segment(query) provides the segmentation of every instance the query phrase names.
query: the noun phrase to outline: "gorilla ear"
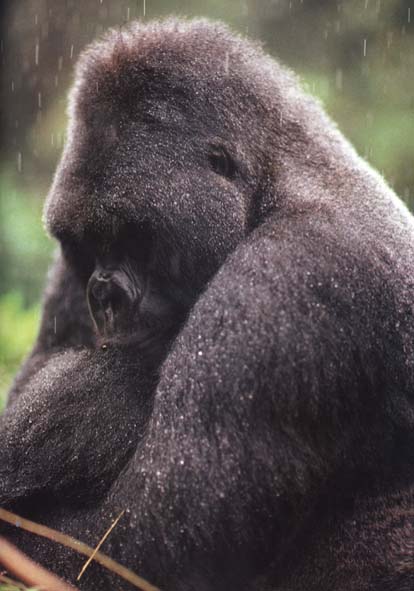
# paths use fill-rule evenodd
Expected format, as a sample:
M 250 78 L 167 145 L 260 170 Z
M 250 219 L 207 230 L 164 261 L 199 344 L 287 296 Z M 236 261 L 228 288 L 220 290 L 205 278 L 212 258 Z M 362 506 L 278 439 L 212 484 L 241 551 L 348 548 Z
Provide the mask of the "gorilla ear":
M 227 151 L 224 147 L 220 146 L 212 146 L 208 156 L 211 168 L 214 172 L 231 180 L 234 178 L 237 170 L 236 164 Z

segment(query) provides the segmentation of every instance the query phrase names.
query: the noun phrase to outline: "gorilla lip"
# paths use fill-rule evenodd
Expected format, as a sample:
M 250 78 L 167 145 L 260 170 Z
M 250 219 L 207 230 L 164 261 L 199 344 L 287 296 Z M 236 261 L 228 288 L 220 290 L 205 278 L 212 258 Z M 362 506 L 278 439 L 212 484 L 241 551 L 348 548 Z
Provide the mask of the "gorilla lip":
M 137 306 L 141 300 L 142 290 L 137 281 L 135 275 L 125 272 L 122 268 L 115 270 L 108 270 L 98 266 L 89 279 L 86 290 L 86 297 L 90 315 L 99 336 L 106 338 L 111 338 L 127 329 L 130 321 L 135 314 Z

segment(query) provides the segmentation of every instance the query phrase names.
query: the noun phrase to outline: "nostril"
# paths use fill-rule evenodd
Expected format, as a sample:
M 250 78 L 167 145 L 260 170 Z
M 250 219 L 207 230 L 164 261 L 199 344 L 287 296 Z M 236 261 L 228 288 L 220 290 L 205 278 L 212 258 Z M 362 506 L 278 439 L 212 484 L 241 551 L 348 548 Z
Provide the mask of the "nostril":
M 102 271 L 98 273 L 97 280 L 102 281 L 108 281 L 110 280 L 112 276 L 112 272 L 108 271 Z
M 92 275 L 88 283 L 87 289 L 87 293 L 99 302 L 103 303 L 105 301 L 109 299 L 113 296 L 113 292 L 116 287 L 113 280 L 114 278 L 114 274 L 112 271 L 102 270 L 96 270 Z

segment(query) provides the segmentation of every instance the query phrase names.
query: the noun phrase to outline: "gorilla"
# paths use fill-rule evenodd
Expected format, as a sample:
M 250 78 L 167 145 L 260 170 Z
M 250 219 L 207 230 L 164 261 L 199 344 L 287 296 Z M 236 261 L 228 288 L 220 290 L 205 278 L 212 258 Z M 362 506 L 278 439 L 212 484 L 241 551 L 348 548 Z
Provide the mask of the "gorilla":
M 414 228 L 412 216 L 375 171 L 362 161 L 315 101 L 302 92 L 296 78 L 253 43 L 207 20 L 137 23 L 109 33 L 84 51 L 78 64 L 69 106 L 70 121 L 66 146 L 45 206 L 46 225 L 61 247 L 48 279 L 39 338 L 15 381 L 0 423 L 0 505 L 95 546 L 116 515 L 126 511 L 104 545 L 103 552 L 167 591 L 406 591 L 414 588 Z M 73 583 L 84 560 L 66 549 L 4 525 L 1 532 L 44 565 Z M 78 584 L 86 591 L 133 588 L 94 563 Z

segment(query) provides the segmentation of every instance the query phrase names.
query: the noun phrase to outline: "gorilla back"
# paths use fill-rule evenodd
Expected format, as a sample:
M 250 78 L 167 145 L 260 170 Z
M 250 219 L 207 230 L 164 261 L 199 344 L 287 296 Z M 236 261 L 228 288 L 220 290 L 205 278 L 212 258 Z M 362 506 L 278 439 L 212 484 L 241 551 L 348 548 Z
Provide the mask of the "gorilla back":
M 295 77 L 253 45 L 217 23 L 166 20 L 113 31 L 87 49 L 79 61 L 70 100 L 68 141 L 46 203 L 45 220 L 62 247 L 46 290 L 41 330 L 33 351 L 19 373 L 0 424 L 0 503 L 95 545 L 115 515 L 126 512 L 105 544 L 105 552 L 164 589 L 178 590 L 403 591 L 414 587 L 413 500 L 414 226 L 412 216 L 376 172 L 360 159 L 313 99 L 302 93 Z M 73 581 L 81 561 L 60 548 L 20 532 L 6 533 L 40 562 Z M 120 588 L 109 573 L 94 564 L 79 583 L 87 590 Z

